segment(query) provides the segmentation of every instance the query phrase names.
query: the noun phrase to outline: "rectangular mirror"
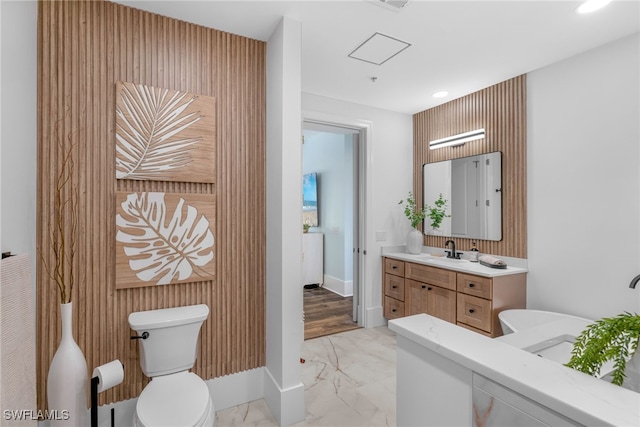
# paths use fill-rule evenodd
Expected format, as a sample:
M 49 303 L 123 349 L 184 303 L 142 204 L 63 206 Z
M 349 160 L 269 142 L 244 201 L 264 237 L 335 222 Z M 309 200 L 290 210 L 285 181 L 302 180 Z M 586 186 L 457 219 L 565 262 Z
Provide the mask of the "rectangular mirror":
M 501 152 L 494 152 L 485 154 L 432 163 L 423 164 L 423 201 L 424 205 L 433 207 L 440 194 L 447 201 L 446 208 L 446 213 L 452 216 L 444 218 L 439 228 L 434 229 L 430 226 L 431 222 L 428 216 L 424 222 L 423 227 L 424 234 L 498 241 L 502 239 L 502 209 Z

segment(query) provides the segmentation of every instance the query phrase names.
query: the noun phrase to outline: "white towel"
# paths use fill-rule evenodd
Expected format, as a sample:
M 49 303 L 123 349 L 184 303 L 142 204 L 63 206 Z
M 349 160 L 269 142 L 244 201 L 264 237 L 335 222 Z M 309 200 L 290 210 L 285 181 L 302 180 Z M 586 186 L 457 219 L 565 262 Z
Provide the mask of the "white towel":
M 492 256 L 488 255 L 483 255 L 479 257 L 479 261 L 481 261 L 487 264 L 499 266 L 503 266 L 507 264 L 502 260 Z
M 0 414 L 3 426 L 37 426 L 36 413 L 36 380 L 35 372 L 36 368 L 35 345 L 35 306 L 32 287 L 29 256 L 25 253 L 0 260 L 0 391 Z M 7 419 L 5 411 L 23 411 L 21 416 L 15 415 L 23 420 Z M 26 411 L 33 410 L 34 417 Z

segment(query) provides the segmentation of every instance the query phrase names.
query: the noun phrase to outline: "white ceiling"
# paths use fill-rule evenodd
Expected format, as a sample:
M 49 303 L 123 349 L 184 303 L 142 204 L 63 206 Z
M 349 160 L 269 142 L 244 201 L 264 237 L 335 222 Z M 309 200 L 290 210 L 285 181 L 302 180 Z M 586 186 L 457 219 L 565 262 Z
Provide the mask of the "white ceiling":
M 580 1 L 480 1 L 445 1 L 411 0 L 406 7 L 397 12 L 378 4 L 378 0 L 218 1 L 117 0 L 119 3 L 224 31 L 266 41 L 277 26 L 282 16 L 287 16 L 302 23 L 302 91 L 310 93 L 409 114 L 415 113 L 640 31 L 640 0 L 616 0 L 601 10 L 589 15 L 579 15 L 574 12 Z M 348 54 L 376 32 L 408 42 L 411 46 L 380 66 L 350 58 Z M 431 94 L 446 89 L 450 95 L 436 100 Z M 377 77 L 375 84 L 370 78 Z

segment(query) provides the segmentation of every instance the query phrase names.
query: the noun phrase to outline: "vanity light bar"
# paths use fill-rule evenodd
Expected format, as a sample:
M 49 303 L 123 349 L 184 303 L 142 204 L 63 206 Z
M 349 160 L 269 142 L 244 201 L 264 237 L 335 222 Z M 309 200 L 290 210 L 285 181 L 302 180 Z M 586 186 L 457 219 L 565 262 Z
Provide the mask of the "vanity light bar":
M 483 128 L 472 131 L 436 140 L 430 141 L 429 146 L 430 149 L 436 149 L 445 147 L 450 146 L 455 146 L 462 145 L 467 142 L 471 141 L 485 138 L 485 129 Z

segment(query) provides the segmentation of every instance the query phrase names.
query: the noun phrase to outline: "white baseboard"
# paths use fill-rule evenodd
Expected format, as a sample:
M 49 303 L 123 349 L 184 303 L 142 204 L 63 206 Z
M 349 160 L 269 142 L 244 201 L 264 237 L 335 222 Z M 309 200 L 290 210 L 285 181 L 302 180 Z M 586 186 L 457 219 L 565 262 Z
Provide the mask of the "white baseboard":
M 254 369 L 211 379 L 206 381 L 209 388 L 216 411 L 221 410 L 263 398 L 264 371 L 265 367 L 260 367 Z
M 282 389 L 266 367 L 264 369 L 264 398 L 273 415 L 279 422 L 280 426 L 288 426 L 304 420 L 305 416 L 304 385 L 302 382 L 292 387 L 286 389 Z
M 328 275 L 324 275 L 324 288 L 344 297 L 353 296 L 353 280 L 345 281 Z
M 367 308 L 365 316 L 366 321 L 365 324 L 365 328 L 373 328 L 385 325 L 387 324 L 387 320 L 384 318 L 382 305 L 375 307 Z

